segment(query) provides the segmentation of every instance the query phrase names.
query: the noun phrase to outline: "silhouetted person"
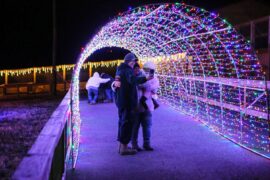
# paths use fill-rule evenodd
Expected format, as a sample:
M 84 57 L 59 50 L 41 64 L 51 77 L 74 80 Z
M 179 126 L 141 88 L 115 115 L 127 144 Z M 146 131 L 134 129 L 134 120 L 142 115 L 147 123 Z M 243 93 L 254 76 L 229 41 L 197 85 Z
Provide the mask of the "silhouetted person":
M 90 77 L 86 84 L 86 88 L 88 92 L 88 103 L 92 104 L 96 104 L 98 96 L 98 89 L 101 83 L 105 83 L 111 80 L 108 78 L 109 79 L 104 79 L 100 78 L 99 73 L 97 72 L 95 72 L 92 77 Z
M 112 83 L 114 80 L 110 75 L 105 73 L 101 73 L 101 78 L 106 79 L 110 78 L 109 79 L 111 80 L 105 83 L 103 83 L 100 85 L 100 89 L 105 93 L 106 99 L 105 98 L 104 102 L 112 102 L 113 100 L 113 92 L 111 88 Z

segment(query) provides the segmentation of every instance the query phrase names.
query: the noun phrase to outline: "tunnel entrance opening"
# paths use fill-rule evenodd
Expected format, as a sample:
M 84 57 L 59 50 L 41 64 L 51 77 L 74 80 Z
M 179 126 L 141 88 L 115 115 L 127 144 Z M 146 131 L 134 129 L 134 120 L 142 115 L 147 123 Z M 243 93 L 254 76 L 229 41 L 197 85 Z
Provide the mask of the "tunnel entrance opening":
M 113 78 L 114 78 L 116 71 L 117 65 L 119 65 L 122 61 L 125 55 L 131 51 L 122 48 L 112 47 L 106 47 L 96 51 L 92 54 L 86 59 L 85 63 L 91 63 L 90 67 L 86 69 L 82 69 L 80 73 L 80 99 L 87 99 L 87 91 L 85 88 L 86 83 L 90 77 L 92 77 L 95 72 L 99 73 L 99 75 L 105 74 Z M 105 93 L 102 87 L 101 87 L 99 91 L 99 96 L 98 101 L 101 102 L 105 99 Z

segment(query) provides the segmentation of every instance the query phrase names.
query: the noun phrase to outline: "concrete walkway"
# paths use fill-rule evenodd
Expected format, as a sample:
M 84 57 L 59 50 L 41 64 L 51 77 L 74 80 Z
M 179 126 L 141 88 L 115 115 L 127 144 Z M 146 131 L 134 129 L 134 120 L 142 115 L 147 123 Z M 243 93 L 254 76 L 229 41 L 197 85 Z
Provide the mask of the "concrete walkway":
M 179 179 L 187 180 L 198 179 L 216 180 L 221 179 L 239 179 L 243 180 L 256 179 L 270 179 L 270 160 L 265 159 L 242 148 L 216 134 L 192 119 L 192 118 L 166 107 L 161 107 L 153 113 L 152 144 L 155 149 L 152 153 L 144 151 L 132 156 L 120 156 L 117 152 L 118 144 L 116 140 L 117 130 L 117 110 L 114 104 L 100 104 L 91 106 L 85 101 L 81 101 L 81 115 L 82 119 L 81 134 L 81 142 L 77 164 L 75 171 L 71 172 L 69 170 L 67 179 L 82 180 L 98 180 L 102 179 L 123 180 L 131 180 L 135 179 L 142 180 L 147 179 L 151 180 L 168 179 L 168 180 Z M 140 145 L 142 140 L 140 133 Z

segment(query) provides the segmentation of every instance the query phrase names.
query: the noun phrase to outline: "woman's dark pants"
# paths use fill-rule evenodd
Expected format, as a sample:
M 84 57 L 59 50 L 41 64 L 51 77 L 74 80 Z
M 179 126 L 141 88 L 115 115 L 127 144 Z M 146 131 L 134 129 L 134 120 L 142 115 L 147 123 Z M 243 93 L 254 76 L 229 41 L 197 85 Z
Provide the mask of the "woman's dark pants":
M 117 138 L 119 142 L 123 144 L 127 144 L 129 143 L 131 139 L 133 126 L 135 118 L 136 115 L 134 110 L 129 109 L 125 108 L 120 108 L 118 109 L 119 121 L 118 134 L 118 138 Z

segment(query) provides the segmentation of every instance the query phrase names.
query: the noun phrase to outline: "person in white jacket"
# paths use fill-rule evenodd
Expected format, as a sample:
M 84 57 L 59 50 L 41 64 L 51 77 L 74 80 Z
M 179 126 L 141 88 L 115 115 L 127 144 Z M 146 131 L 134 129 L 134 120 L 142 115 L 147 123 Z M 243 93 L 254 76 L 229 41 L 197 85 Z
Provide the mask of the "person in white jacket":
M 132 148 L 138 150 L 136 151 L 140 151 L 142 150 L 138 145 L 138 134 L 140 126 L 141 124 L 143 131 L 143 148 L 148 151 L 152 151 L 154 150 L 151 145 L 150 142 L 151 135 L 152 117 L 152 113 L 158 106 L 156 99 L 157 95 L 156 94 L 159 87 L 159 81 L 155 74 L 154 78 L 138 86 L 138 100 L 139 102 L 137 116 L 136 120 L 133 126 L 132 139 Z M 153 62 L 149 61 L 144 64 L 142 74 L 148 76 L 150 75 L 150 70 L 155 70 L 156 68 L 155 64 Z
M 88 103 L 92 104 L 96 104 L 98 96 L 98 89 L 101 83 L 105 83 L 111 80 L 109 79 L 111 78 L 104 79 L 100 78 L 99 73 L 97 72 L 95 72 L 92 77 L 90 77 L 86 84 L 86 88 L 88 92 Z

